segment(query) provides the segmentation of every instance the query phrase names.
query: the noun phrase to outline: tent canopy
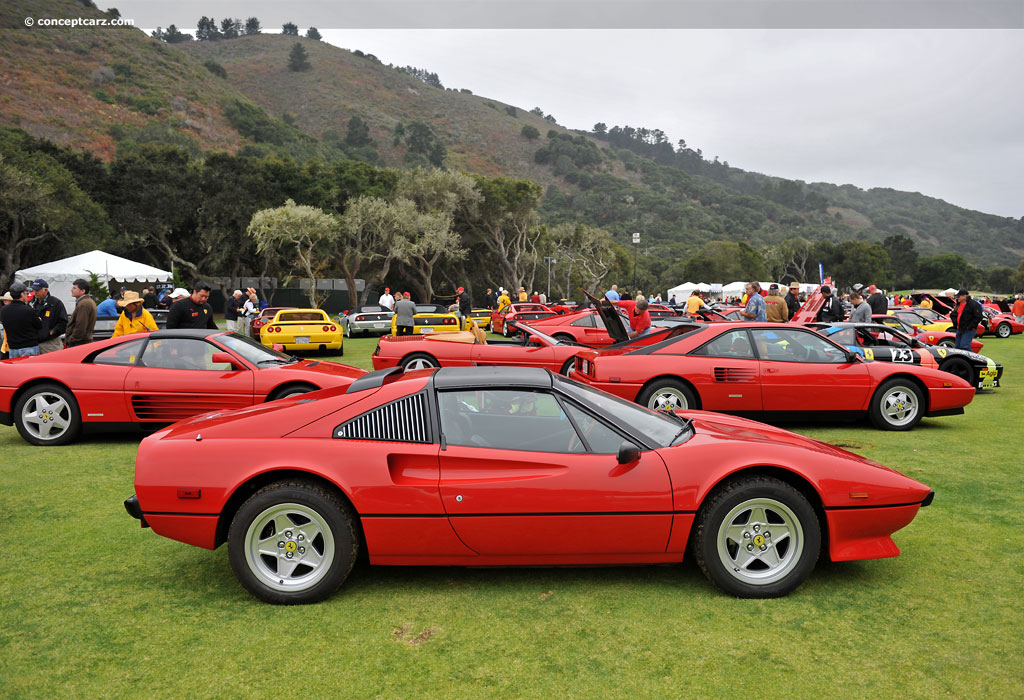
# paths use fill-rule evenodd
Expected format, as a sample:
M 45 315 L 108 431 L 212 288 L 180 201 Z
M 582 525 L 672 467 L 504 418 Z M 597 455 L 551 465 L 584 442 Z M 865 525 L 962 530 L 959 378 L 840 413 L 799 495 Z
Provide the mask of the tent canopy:
M 31 282 L 36 279 L 44 279 L 49 285 L 50 293 L 62 300 L 69 313 L 74 307 L 74 299 L 70 295 L 71 283 L 77 278 L 89 279 L 91 273 L 95 273 L 102 284 L 107 284 L 111 280 L 122 282 L 169 282 L 172 278 L 171 272 L 160 269 L 97 250 L 19 270 L 14 274 L 17 280 Z
M 955 294 L 958 290 L 954 288 L 949 288 L 939 293 L 940 296 L 954 296 Z

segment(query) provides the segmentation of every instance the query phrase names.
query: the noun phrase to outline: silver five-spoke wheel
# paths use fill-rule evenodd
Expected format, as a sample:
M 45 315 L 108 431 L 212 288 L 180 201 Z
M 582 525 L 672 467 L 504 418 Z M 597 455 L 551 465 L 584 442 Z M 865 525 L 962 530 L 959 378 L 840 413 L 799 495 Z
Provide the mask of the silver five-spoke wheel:
M 922 392 L 913 382 L 897 377 L 887 381 L 880 386 L 872 400 L 870 416 L 876 427 L 889 430 L 909 430 L 919 422 L 925 411 L 925 404 Z
M 800 558 L 804 544 L 803 531 L 798 518 L 784 503 L 768 498 L 759 498 L 746 501 L 736 506 L 722 520 L 717 539 L 717 551 L 722 564 L 731 575 L 743 582 L 756 585 L 765 585 L 781 580 L 791 571 Z
M 43 384 L 29 388 L 18 399 L 14 407 L 14 421 L 19 432 L 25 440 L 33 444 L 50 446 L 67 444 L 75 439 L 80 431 L 81 423 L 79 408 L 74 396 L 67 388 L 54 384 Z
M 269 588 L 280 591 L 302 590 L 311 587 L 321 580 L 329 569 L 335 554 L 334 538 L 324 518 L 313 509 L 298 503 L 283 503 L 266 509 L 254 519 L 245 536 L 246 548 L 246 560 L 254 575 Z

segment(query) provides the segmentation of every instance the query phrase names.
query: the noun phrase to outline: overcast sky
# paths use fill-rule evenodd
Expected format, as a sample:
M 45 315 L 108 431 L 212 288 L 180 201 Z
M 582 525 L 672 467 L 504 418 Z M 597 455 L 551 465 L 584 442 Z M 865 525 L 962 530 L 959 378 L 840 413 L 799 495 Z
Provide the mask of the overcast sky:
M 540 107 L 566 127 L 589 130 L 597 122 L 663 129 L 674 145 L 679 139 L 736 167 L 794 179 L 916 191 L 965 207 L 1014 218 L 1024 217 L 1024 29 L 1020 0 L 863 1 L 739 0 L 405 0 L 296 0 L 288 3 L 266 0 L 181 0 L 175 3 L 119 0 L 122 16 L 136 18 L 136 26 L 192 26 L 200 15 L 260 18 L 265 31 L 275 31 L 283 21 L 294 21 L 302 31 L 314 24 L 331 44 L 374 54 L 386 63 L 417 66 L 438 73 L 446 87 L 462 88 L 526 109 Z M 431 26 L 718 26 L 1012 26 L 1018 29 L 432 29 L 377 29 L 401 24 Z
M 462 88 L 528 109 L 538 106 L 569 128 L 590 129 L 596 122 L 663 129 L 674 144 L 680 137 L 709 157 L 717 156 L 737 167 L 787 178 L 916 191 L 965 207 L 1014 218 L 1024 217 L 1024 32 L 1012 30 L 320 30 L 331 44 L 376 54 L 384 62 L 425 68 L 438 73 L 446 87 Z

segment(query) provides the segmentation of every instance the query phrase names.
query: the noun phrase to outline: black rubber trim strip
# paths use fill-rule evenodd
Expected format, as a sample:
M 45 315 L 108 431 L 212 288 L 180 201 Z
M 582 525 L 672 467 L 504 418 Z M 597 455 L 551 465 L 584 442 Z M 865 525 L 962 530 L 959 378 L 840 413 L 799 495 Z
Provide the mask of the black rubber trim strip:
M 480 513 L 450 514 L 446 513 L 438 514 L 390 514 L 384 513 L 360 514 L 359 518 L 442 518 L 481 517 L 497 517 L 578 516 L 661 515 L 695 515 L 697 511 L 673 511 L 631 511 L 625 512 L 611 511 L 589 512 L 540 512 L 518 513 Z
M 187 516 L 210 517 L 220 517 L 221 513 L 208 513 L 186 512 L 166 512 L 146 511 L 142 511 L 143 515 L 166 516 Z
M 890 508 L 896 508 L 912 506 L 919 506 L 923 507 L 930 505 L 935 495 L 933 490 L 923 501 L 897 504 L 875 505 L 851 506 L 843 506 L 825 507 L 824 510 L 829 511 L 864 510 Z

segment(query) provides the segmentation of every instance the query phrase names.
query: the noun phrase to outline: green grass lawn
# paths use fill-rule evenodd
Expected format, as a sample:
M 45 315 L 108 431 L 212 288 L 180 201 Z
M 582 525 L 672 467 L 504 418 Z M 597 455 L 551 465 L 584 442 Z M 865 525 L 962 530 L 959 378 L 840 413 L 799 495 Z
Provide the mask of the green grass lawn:
M 337 595 L 318 606 L 276 607 L 256 602 L 234 581 L 225 546 L 212 553 L 142 531 L 120 504 L 133 490 L 134 440 L 126 438 L 88 439 L 67 448 L 31 448 L 12 428 L 0 427 L 0 698 L 479 698 L 484 697 L 845 698 L 1022 697 L 1021 652 L 1024 625 L 1022 544 L 1011 528 L 1024 507 L 1020 482 L 1024 452 L 1020 437 L 1024 404 L 1024 337 L 986 341 L 984 352 L 1006 365 L 1006 387 L 976 398 L 964 416 L 925 420 L 912 433 L 887 433 L 862 425 L 793 426 L 799 432 L 849 447 L 934 487 L 936 501 L 894 538 L 904 553 L 895 559 L 819 565 L 807 583 L 786 599 L 741 601 L 716 591 L 690 560 L 678 566 L 571 569 L 487 569 L 358 567 Z M 367 368 L 375 339 L 347 340 L 342 361 Z

